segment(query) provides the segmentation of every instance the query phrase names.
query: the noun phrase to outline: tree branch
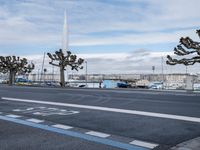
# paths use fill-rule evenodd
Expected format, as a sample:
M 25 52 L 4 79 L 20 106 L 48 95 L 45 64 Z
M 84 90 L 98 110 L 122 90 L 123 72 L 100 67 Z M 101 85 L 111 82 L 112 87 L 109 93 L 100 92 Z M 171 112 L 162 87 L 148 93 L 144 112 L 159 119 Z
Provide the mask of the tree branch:
M 175 47 L 174 50 L 174 54 L 179 55 L 177 56 L 182 56 L 189 55 L 195 53 L 198 55 L 191 58 L 185 58 L 178 60 L 179 59 L 174 59 L 170 56 L 169 55 L 167 56 L 168 60 L 166 62 L 167 64 L 172 65 L 181 64 L 188 65 L 192 65 L 196 63 L 200 63 L 200 42 L 193 41 L 192 39 L 188 37 L 184 38 L 182 38 L 184 37 L 180 38 L 180 44 Z M 200 30 L 197 30 L 197 33 L 200 38 Z M 189 50 L 184 49 L 183 46 L 188 49 Z

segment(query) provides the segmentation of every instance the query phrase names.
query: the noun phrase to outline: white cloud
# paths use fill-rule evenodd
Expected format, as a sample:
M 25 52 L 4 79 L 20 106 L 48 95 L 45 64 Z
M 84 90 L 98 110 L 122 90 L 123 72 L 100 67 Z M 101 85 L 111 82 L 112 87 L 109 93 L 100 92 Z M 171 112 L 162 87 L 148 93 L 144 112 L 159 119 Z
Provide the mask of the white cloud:
M 135 45 L 142 44 L 151 44 L 170 43 L 177 43 L 179 42 L 179 38 L 183 36 L 184 37 L 189 36 L 194 39 L 197 40 L 198 40 L 198 36 L 195 34 L 194 30 L 190 29 L 191 30 L 185 30 L 177 31 L 170 33 L 159 33 L 161 32 L 149 33 L 138 34 L 128 35 L 127 34 L 111 37 L 113 36 L 102 38 L 94 38 L 86 36 L 72 36 L 71 38 L 70 45 L 80 46 L 95 45 L 107 45 L 112 44 L 116 45 L 123 44 Z
M 162 1 L 158 0 L 140 1 L 126 1 L 121 2 L 125 5 L 118 5 L 113 2 L 112 4 L 104 3 L 100 1 L 50 1 L 48 4 L 47 1 L 24 1 L 13 3 L 9 3 L 6 5 L 0 7 L 0 18 L 5 18 L 0 20 L 0 44 L 16 44 L 20 45 L 25 44 L 50 44 L 54 46 L 60 44 L 64 8 L 68 8 L 70 32 L 70 44 L 77 46 L 96 45 L 119 44 L 132 44 L 130 45 L 144 44 L 176 42 L 180 36 L 185 35 L 184 33 L 188 33 L 192 36 L 195 27 L 199 26 L 200 22 L 200 15 L 198 7 L 200 3 L 200 1 L 196 0 L 186 1 L 188 0 L 175 0 Z M 108 32 L 122 32 L 122 35 L 111 36 Z M 102 36 L 98 36 L 98 32 L 106 33 Z M 177 32 L 176 28 L 183 29 Z M 175 32 L 172 32 L 171 29 L 175 29 Z M 130 31 L 130 33 L 124 32 L 122 31 Z M 162 32 L 167 30 L 171 32 Z M 190 28 L 189 33 L 187 28 Z M 142 32 L 139 34 L 136 32 Z
M 166 55 L 173 55 L 173 53 L 171 52 L 153 52 L 145 50 L 137 50 L 130 53 L 112 53 L 90 54 L 79 54 L 76 56 L 83 58 L 87 61 L 88 67 L 88 73 L 95 74 L 93 73 L 105 74 L 122 73 L 126 74 L 131 73 L 152 73 L 152 69 L 151 71 L 152 65 L 156 67 L 155 73 L 161 73 L 161 68 L 162 56 L 164 60 L 163 63 L 164 69 L 164 73 L 185 73 L 185 66 L 183 65 L 170 66 L 165 63 L 166 59 Z M 39 68 L 41 71 L 43 56 L 41 55 L 30 55 L 32 56 L 26 55 L 28 56 L 23 56 L 26 57 L 31 63 L 31 61 L 36 64 L 36 68 L 33 73 L 37 73 Z M 193 66 L 189 66 L 187 70 L 191 73 L 195 73 L 199 72 L 198 67 L 199 69 L 200 64 L 196 64 Z M 52 66 L 48 64 L 49 60 L 48 56 L 46 56 L 44 66 L 44 68 L 47 68 L 49 74 L 50 73 L 52 72 Z M 72 71 L 68 67 L 68 73 L 73 73 L 83 74 L 85 73 L 85 69 L 78 71 L 80 72 Z M 55 67 L 54 68 L 55 73 L 59 73 L 59 68 Z M 82 65 L 85 67 L 85 64 Z

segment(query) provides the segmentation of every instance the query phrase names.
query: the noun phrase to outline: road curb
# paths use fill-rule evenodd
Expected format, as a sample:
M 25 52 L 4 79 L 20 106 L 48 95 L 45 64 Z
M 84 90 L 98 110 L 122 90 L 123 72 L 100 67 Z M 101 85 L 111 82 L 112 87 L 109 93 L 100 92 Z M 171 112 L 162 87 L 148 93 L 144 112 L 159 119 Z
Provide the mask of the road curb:
M 173 147 L 170 149 L 168 150 L 200 150 L 200 137 L 198 137 L 193 139 L 192 139 L 179 144 L 177 146 Z

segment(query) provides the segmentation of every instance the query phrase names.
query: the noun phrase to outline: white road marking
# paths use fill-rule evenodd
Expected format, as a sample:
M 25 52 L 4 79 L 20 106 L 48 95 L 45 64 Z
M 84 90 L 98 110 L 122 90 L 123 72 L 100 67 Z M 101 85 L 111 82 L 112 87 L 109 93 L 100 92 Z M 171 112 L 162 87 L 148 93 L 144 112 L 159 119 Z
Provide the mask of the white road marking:
M 152 149 L 158 146 L 158 144 L 155 144 L 147 142 L 136 140 L 133 141 L 129 143 L 131 144 L 143 147 Z
M 47 116 L 52 115 L 71 115 L 76 114 L 81 112 L 78 111 L 68 110 L 56 108 L 49 107 L 51 108 L 45 107 L 28 107 L 30 108 L 18 109 L 14 109 L 12 110 L 16 112 L 31 113 L 35 115 Z
M 73 127 L 65 125 L 59 124 L 54 124 L 56 125 L 52 125 L 52 127 L 63 129 L 68 130 L 68 129 L 72 129 Z
M 42 113 L 40 112 L 35 112 L 32 114 L 37 115 L 42 115 Z
M 62 112 L 66 112 L 68 110 L 61 109 L 60 111 Z
M 27 121 L 33 122 L 36 123 L 40 123 L 45 121 L 41 120 L 32 118 L 31 119 L 27 119 Z
M 37 107 L 41 109 L 47 108 L 45 107 Z
M 104 138 L 106 138 L 110 136 L 109 134 L 102 133 L 100 132 L 91 131 L 84 133 L 86 134 L 99 137 Z
M 21 111 L 21 109 L 13 109 L 13 111 L 17 112 Z
M 168 114 L 158 113 L 149 112 L 133 110 L 121 109 L 115 108 L 103 107 L 97 106 L 83 105 L 75 104 L 65 103 L 57 102 L 41 101 L 35 100 L 23 99 L 11 98 L 7 97 L 3 97 L 0 99 L 11 101 L 25 102 L 30 103 L 46 104 L 50 105 L 63 106 L 70 107 L 81 108 L 95 110 L 105 111 L 121 113 L 137 115 L 147 116 L 152 117 L 164 118 L 169 119 L 179 120 L 192 122 L 196 122 L 200 123 L 200 118 L 194 117 L 184 116 Z
M 16 118 L 20 118 L 22 116 L 17 115 L 9 114 L 11 115 L 6 115 L 7 117 Z
M 25 110 L 29 110 L 27 111 L 32 110 L 35 108 L 30 107 L 32 108 L 28 108 Z
M 47 108 L 50 110 L 58 110 L 58 108 Z

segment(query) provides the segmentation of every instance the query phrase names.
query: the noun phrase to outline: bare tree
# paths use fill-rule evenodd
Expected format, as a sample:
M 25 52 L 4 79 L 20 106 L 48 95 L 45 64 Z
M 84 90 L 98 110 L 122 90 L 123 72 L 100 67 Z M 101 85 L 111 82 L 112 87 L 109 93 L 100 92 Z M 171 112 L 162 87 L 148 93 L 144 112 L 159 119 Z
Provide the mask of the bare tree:
M 184 58 L 177 60 L 179 59 L 174 59 L 169 55 L 167 55 L 168 60 L 165 62 L 170 65 L 183 64 L 186 66 L 190 65 L 194 65 L 196 63 L 200 63 L 200 42 L 193 41 L 190 37 L 181 37 L 180 40 L 180 44 L 175 47 L 174 50 L 174 54 L 179 55 L 177 56 L 182 56 L 191 55 L 191 58 Z M 197 30 L 196 32 L 200 38 L 200 30 Z
M 5 56 L 0 56 L 0 72 L 5 73 L 9 73 L 9 85 L 12 85 L 14 81 L 16 74 L 21 74 L 30 73 L 34 68 L 35 67 L 33 63 L 29 64 L 28 63 L 26 58 L 19 59 L 21 58 L 19 57 L 13 56 L 9 56 L 3 57 Z
M 85 60 L 81 58 L 77 59 L 77 56 L 73 54 L 69 51 L 67 51 L 67 55 L 65 56 L 61 48 L 60 50 L 55 52 L 55 54 L 53 54 L 47 53 L 47 54 L 51 60 L 49 63 L 50 64 L 56 66 L 60 68 L 60 83 L 61 87 L 65 87 L 65 82 L 64 71 L 67 66 L 70 66 L 72 70 L 77 70 L 78 72 L 78 69 L 83 69 L 83 66 L 81 66 L 84 61 Z

